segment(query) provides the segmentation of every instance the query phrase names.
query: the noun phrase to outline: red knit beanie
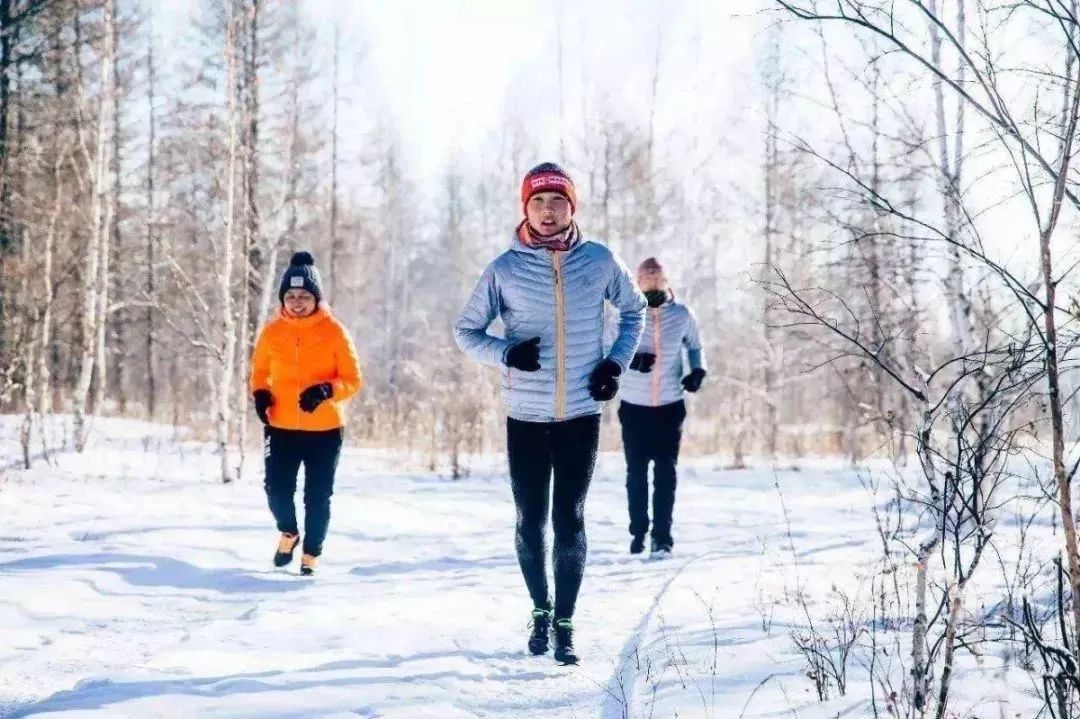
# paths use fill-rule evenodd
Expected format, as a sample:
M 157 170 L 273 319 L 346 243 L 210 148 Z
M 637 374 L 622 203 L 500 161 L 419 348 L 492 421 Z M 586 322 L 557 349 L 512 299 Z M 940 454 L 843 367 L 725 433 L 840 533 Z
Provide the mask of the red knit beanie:
M 574 183 L 567 173 L 558 165 L 554 163 L 543 163 L 531 169 L 524 177 L 521 190 L 521 198 L 523 209 L 532 195 L 542 192 L 556 192 L 568 198 L 572 212 L 576 212 L 577 199 Z

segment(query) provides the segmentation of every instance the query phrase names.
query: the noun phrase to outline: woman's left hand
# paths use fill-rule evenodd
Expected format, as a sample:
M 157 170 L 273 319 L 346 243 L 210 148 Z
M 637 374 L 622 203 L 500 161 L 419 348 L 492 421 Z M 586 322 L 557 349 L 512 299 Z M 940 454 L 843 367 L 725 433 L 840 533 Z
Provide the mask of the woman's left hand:
M 324 401 L 332 397 L 333 393 L 333 386 L 329 383 L 321 383 L 307 388 L 299 395 L 299 405 L 302 410 L 309 413 L 314 412 L 317 407 Z

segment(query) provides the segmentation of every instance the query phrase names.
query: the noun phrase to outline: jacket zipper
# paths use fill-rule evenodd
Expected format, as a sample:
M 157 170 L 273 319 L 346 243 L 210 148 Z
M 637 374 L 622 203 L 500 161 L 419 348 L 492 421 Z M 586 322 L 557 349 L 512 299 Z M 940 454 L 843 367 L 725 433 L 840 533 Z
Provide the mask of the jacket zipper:
M 560 252 L 552 252 L 551 257 L 554 274 L 556 327 L 556 404 L 555 413 L 557 422 L 563 420 L 566 414 L 566 381 L 565 350 L 565 302 Z
M 654 407 L 659 406 L 660 402 L 660 383 L 663 364 L 662 355 L 662 338 L 660 322 L 660 308 L 658 307 L 651 310 L 653 318 L 653 337 L 654 349 L 656 356 L 652 379 L 652 403 Z
M 296 408 L 296 416 L 297 418 L 296 425 L 298 429 L 302 429 L 302 411 L 299 405 L 299 395 L 303 388 L 301 388 L 299 379 L 300 375 L 300 350 L 301 340 L 299 335 L 296 336 L 296 351 L 295 355 L 296 361 L 295 365 L 298 391 L 298 400 L 295 406 Z

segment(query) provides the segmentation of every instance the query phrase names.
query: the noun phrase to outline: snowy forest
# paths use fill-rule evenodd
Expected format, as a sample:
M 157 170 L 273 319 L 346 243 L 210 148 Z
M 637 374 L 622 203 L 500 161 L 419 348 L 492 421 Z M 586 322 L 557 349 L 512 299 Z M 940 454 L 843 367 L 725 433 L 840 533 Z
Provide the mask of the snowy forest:
M 224 449 L 251 439 L 245 380 L 256 330 L 272 309 L 275 284 L 291 251 L 308 248 L 325 267 L 330 301 L 356 337 L 368 384 L 353 406 L 353 439 L 366 446 L 405 446 L 441 461 L 498 445 L 499 396 L 491 373 L 447 360 L 453 319 L 473 279 L 505 244 L 518 215 L 515 186 L 543 150 L 573 171 L 582 197 L 581 222 L 633 266 L 653 254 L 672 266 L 678 293 L 697 309 L 714 369 L 687 444 L 694 452 L 732 452 L 738 465 L 749 454 L 844 454 L 854 462 L 886 445 L 903 455 L 918 406 L 868 358 L 833 346 L 792 318 L 772 291 L 778 269 L 795 285 L 838 291 L 868 344 L 920 367 L 952 346 L 953 326 L 937 300 L 958 295 L 972 338 L 997 325 L 994 293 L 974 276 L 978 262 L 962 256 L 944 284 L 949 252 L 933 243 L 887 243 L 874 223 L 931 220 L 942 195 L 930 166 L 938 162 L 931 94 L 890 107 L 897 80 L 884 81 L 850 46 L 856 35 L 814 42 L 814 25 L 790 26 L 753 12 L 720 19 L 748 36 L 747 65 L 719 88 L 728 98 L 710 97 L 709 37 L 691 30 L 693 7 L 666 21 L 657 8 L 641 4 L 637 41 L 649 46 L 629 85 L 633 101 L 589 71 L 582 35 L 604 7 L 561 8 L 555 33 L 555 87 L 544 87 L 543 110 L 510 96 L 490 131 L 449 147 L 418 176 L 387 96 L 401 89 L 379 84 L 362 22 L 326 29 L 324 3 L 196 3 L 184 29 L 162 28 L 151 4 L 15 1 L 10 7 L 0 104 L 3 168 L 3 407 L 26 416 L 26 458 L 35 455 L 35 421 L 57 411 L 75 415 L 74 445 L 85 443 L 89 416 L 131 417 L 201 427 Z M 888 185 L 898 214 L 874 209 L 843 182 Z M 802 89 L 825 68 L 829 79 L 808 99 Z M 527 95 L 525 69 L 510 79 L 511 91 Z M 549 105 L 560 108 L 551 121 L 529 122 Z M 949 153 L 966 156 L 962 139 Z
M 0 0 L 0 512 L 0 636 L 0 717 L 83 710 L 86 716 L 643 717 L 1080 717 L 1080 558 L 1072 486 L 1080 465 L 1080 7 L 1077 0 L 483 0 L 372 2 L 315 0 Z M 683 428 L 675 560 L 626 570 L 623 443 L 614 406 L 603 412 L 579 636 L 587 654 L 578 673 L 527 669 L 517 647 L 518 605 L 484 607 L 465 626 L 409 629 L 361 650 L 345 625 L 378 634 L 432 612 L 472 612 L 478 596 L 520 595 L 505 465 L 506 417 L 498 372 L 466 359 L 454 342 L 454 322 L 484 267 L 508 247 L 521 216 L 521 176 L 542 161 L 556 161 L 575 178 L 579 225 L 633 268 L 652 255 L 664 261 L 675 297 L 695 310 L 709 371 Z M 257 332 L 277 311 L 281 273 L 296 250 L 314 254 L 332 311 L 355 339 L 365 386 L 350 404 L 334 521 L 348 529 L 318 590 L 257 570 L 271 529 L 261 493 L 261 430 L 248 385 Z M 313 633 L 288 607 L 301 594 L 324 616 Z M 90 607 L 120 606 L 61 619 L 59 591 Z M 446 602 L 414 603 L 409 587 L 440 593 Z M 82 640 L 54 638 L 60 623 Z

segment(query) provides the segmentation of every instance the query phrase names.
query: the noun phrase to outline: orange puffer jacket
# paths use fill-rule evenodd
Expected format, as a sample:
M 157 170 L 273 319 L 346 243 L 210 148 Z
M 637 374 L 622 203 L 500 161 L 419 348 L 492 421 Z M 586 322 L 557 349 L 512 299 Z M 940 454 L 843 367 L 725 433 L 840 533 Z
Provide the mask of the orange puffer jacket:
M 302 318 L 289 317 L 283 310 L 262 329 L 255 345 L 250 382 L 251 392 L 267 388 L 275 399 L 267 414 L 272 427 L 291 430 L 322 431 L 345 426 L 344 404 L 362 385 L 361 371 L 355 346 L 347 330 L 333 316 L 328 306 L 322 304 L 312 315 Z M 299 398 L 302 391 L 311 386 L 328 382 L 333 386 L 333 395 L 309 414 L 299 408 Z

